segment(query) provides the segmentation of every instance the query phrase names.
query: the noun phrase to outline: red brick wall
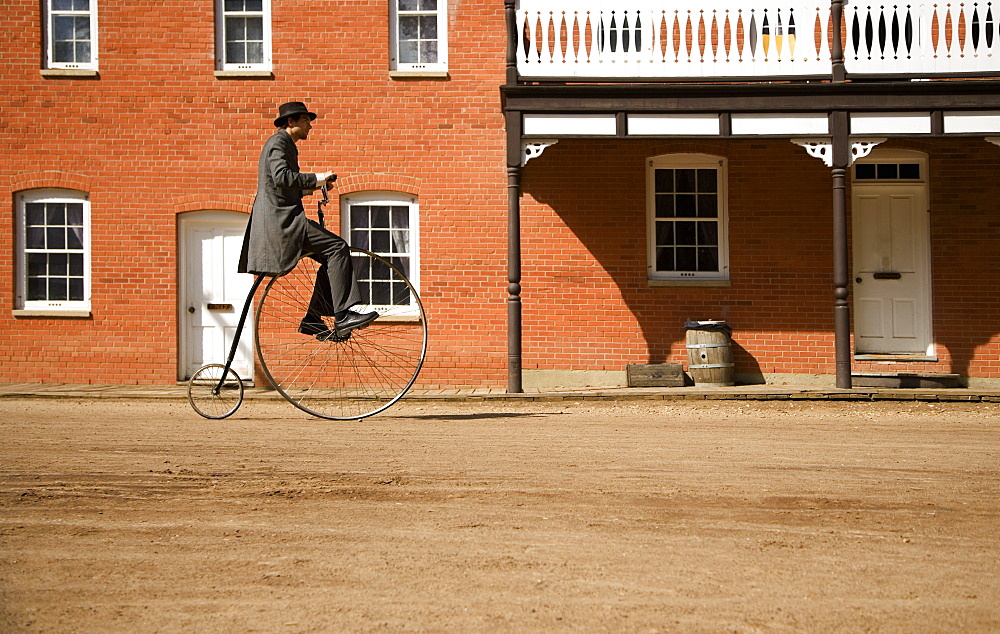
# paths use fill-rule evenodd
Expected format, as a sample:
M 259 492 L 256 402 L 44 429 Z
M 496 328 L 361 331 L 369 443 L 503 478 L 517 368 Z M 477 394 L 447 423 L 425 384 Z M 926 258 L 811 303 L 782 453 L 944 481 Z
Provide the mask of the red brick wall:
M 245 211 L 255 186 L 257 157 L 280 102 L 303 99 L 320 116 L 310 138 L 299 146 L 303 170 L 335 170 L 348 189 L 397 186 L 420 194 L 422 297 L 431 320 L 432 345 L 420 384 L 499 385 L 506 383 L 506 185 L 504 132 L 498 87 L 504 81 L 505 43 L 503 3 L 482 0 L 451 3 L 449 79 L 395 80 L 389 78 L 388 13 L 386 1 L 349 1 L 320 5 L 299 0 L 273 0 L 273 79 L 219 79 L 215 77 L 213 2 L 163 1 L 102 1 L 99 8 L 100 78 L 42 78 L 40 8 L 38 0 L 8 0 L 0 4 L 2 74 L 0 111 L 0 185 L 7 193 L 0 212 L 8 229 L 0 237 L 0 307 L 0 381 L 171 383 L 177 379 L 177 213 L 204 206 Z M 13 196 L 19 189 L 69 186 L 89 192 L 92 208 L 93 317 L 88 319 L 13 318 Z
M 246 211 L 253 193 L 257 155 L 280 102 L 303 99 L 320 115 L 312 136 L 299 147 L 304 170 L 337 170 L 340 194 L 385 187 L 420 195 L 422 297 L 430 317 L 431 349 L 418 385 L 504 386 L 506 382 L 506 206 L 505 138 L 498 86 L 504 81 L 505 44 L 502 1 L 451 1 L 449 79 L 390 80 L 386 2 L 346 1 L 321 7 L 301 0 L 273 0 L 273 79 L 216 79 L 212 2 L 100 2 L 100 78 L 42 78 L 38 1 L 8 0 L 0 4 L 1 39 L 0 180 L 7 202 L 0 209 L 8 230 L 0 236 L 0 339 L 0 381 L 171 383 L 177 379 L 177 213 L 206 207 Z M 721 318 L 733 324 L 737 372 L 834 374 L 830 170 L 786 140 L 563 140 L 527 165 L 523 173 L 524 368 L 622 370 L 627 363 L 685 360 L 684 321 Z M 996 317 L 1000 223 L 994 184 L 1000 150 L 978 139 L 892 143 L 929 153 L 934 285 L 934 328 L 940 362 L 891 366 L 890 370 L 944 371 L 1000 379 L 1000 323 Z M 645 278 L 645 158 L 672 152 L 700 152 L 728 157 L 732 283 L 730 288 L 649 287 Z M 92 318 L 14 318 L 13 203 L 15 192 L 37 187 L 69 187 L 89 192 L 92 205 Z M 885 370 L 883 366 L 855 362 L 854 370 Z
M 525 368 L 621 370 L 626 363 L 686 362 L 685 320 L 722 319 L 732 324 L 736 372 L 834 374 L 832 214 L 831 171 L 787 140 L 675 141 L 623 140 L 563 140 L 529 163 L 523 174 Z M 1000 164 L 1000 150 L 979 138 L 926 141 L 891 141 L 882 147 L 918 149 L 929 154 L 933 282 L 933 318 L 938 362 L 879 364 L 855 361 L 854 371 L 885 372 L 955 372 L 967 377 L 996 378 L 1000 361 L 999 266 L 1000 213 L 992 180 Z M 681 286 L 651 288 L 646 280 L 645 203 L 645 158 L 684 151 L 727 157 L 729 174 L 731 288 Z

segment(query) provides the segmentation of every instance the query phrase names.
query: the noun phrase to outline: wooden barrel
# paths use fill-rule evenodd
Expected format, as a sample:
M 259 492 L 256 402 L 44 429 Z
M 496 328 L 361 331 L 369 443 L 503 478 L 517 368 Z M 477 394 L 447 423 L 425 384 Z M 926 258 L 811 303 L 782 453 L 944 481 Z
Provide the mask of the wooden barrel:
M 734 368 L 730 337 L 727 330 L 712 328 L 699 329 L 695 328 L 687 331 L 686 338 L 689 372 L 696 385 L 710 387 L 734 386 Z

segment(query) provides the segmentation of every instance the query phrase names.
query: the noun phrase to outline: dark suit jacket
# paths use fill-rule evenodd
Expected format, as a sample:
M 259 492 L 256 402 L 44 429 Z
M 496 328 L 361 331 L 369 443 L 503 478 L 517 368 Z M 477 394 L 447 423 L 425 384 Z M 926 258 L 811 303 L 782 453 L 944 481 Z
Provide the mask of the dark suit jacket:
M 278 130 L 263 146 L 258 165 L 258 188 L 244 240 L 238 272 L 261 274 L 282 275 L 294 268 L 302 254 L 301 250 L 308 221 L 301 201 L 305 191 L 317 189 L 316 175 L 299 173 L 298 154 L 295 142 L 285 130 Z

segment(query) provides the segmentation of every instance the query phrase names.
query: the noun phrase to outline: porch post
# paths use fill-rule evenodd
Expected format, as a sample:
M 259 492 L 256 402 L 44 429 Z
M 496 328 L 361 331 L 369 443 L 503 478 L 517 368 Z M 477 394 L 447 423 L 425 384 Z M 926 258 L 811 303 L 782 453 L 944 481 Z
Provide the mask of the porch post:
M 505 115 L 507 140 L 508 218 L 508 296 L 507 300 L 508 326 L 508 393 L 522 393 L 522 307 L 520 295 L 521 289 L 520 188 L 520 178 L 522 157 L 521 140 L 522 132 L 521 111 L 507 111 Z
M 831 55 L 832 69 L 832 78 L 833 82 L 844 82 L 846 78 L 846 73 L 842 40 L 841 36 L 843 23 L 843 0 L 832 0 L 831 5 L 831 29 L 834 36 L 832 43 Z
M 507 33 L 506 70 L 506 84 L 513 85 L 517 83 L 517 46 L 518 42 L 517 38 L 516 15 L 516 0 L 505 0 L 505 18 Z
M 830 125 L 832 137 L 833 221 L 834 280 L 835 294 L 835 342 L 836 386 L 840 388 L 851 388 L 850 311 L 848 290 L 850 270 L 847 244 L 846 173 L 851 161 L 851 144 L 849 138 L 848 114 L 844 111 L 835 111 L 830 114 Z

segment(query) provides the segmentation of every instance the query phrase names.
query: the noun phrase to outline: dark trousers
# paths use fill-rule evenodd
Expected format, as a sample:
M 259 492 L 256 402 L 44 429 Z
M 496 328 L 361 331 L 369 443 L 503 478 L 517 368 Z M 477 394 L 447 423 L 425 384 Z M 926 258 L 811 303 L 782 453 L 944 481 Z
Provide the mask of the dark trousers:
M 319 321 L 319 316 L 332 316 L 361 302 L 362 297 L 355 278 L 348 244 L 342 238 L 323 228 L 316 222 L 309 220 L 303 250 L 303 257 L 310 257 L 320 263 L 310 304 L 304 321 Z

